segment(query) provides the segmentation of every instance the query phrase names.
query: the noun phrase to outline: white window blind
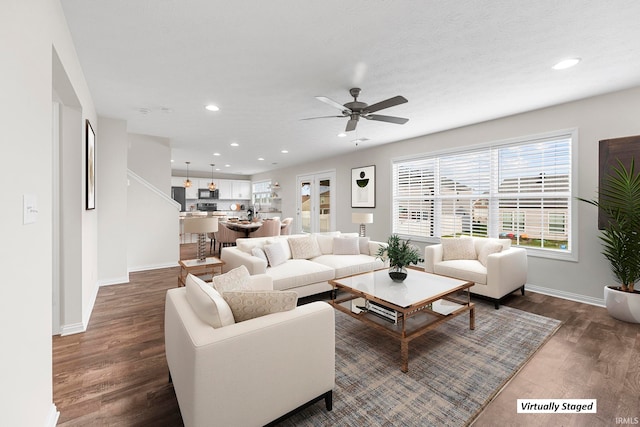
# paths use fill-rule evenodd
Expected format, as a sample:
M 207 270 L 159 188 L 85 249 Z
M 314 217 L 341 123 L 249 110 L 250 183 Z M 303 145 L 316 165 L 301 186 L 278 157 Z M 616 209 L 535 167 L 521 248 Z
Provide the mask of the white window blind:
M 517 245 L 557 250 L 569 250 L 571 207 L 571 134 L 491 146 L 447 154 L 394 161 L 393 166 L 393 232 L 411 238 L 435 238 L 464 235 L 469 235 L 510 238 Z

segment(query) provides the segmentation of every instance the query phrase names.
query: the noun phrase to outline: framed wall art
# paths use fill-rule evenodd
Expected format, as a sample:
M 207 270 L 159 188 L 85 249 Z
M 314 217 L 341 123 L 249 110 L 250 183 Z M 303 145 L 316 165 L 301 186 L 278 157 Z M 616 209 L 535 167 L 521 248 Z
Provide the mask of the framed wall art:
M 351 184 L 352 208 L 375 208 L 375 165 L 351 169 L 352 170 L 351 177 L 352 181 Z
M 95 143 L 96 145 L 95 134 L 89 121 L 90 120 L 86 120 L 86 209 L 89 210 L 95 209 Z

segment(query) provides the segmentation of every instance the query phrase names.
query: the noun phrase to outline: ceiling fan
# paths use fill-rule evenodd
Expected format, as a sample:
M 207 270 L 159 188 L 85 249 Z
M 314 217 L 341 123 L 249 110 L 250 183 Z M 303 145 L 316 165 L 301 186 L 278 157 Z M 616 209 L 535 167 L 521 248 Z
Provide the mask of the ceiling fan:
M 371 105 L 358 101 L 357 99 L 361 92 L 361 88 L 352 88 L 349 92 L 354 99 L 352 102 L 348 102 L 343 105 L 329 98 L 322 96 L 317 96 L 316 99 L 341 110 L 342 115 L 336 116 L 327 116 L 302 119 L 307 120 L 322 118 L 337 117 L 349 117 L 346 127 L 345 132 L 349 132 L 355 130 L 358 122 L 360 118 L 391 123 L 400 124 L 406 123 L 409 119 L 405 118 L 374 114 L 370 114 L 380 110 L 388 108 L 408 102 L 408 100 L 402 96 L 396 96 Z

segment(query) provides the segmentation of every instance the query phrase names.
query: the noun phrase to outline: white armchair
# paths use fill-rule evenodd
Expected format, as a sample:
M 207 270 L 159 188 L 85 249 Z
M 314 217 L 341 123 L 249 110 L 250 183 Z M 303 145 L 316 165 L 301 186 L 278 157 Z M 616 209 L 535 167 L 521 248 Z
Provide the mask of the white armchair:
M 500 301 L 503 297 L 520 288 L 523 296 L 527 277 L 527 255 L 525 249 L 510 247 L 511 241 L 507 239 L 496 239 L 476 237 L 472 237 L 473 245 L 475 257 L 468 256 L 464 257 L 446 256 L 443 244 L 438 244 L 425 247 L 425 271 L 454 278 L 471 281 L 475 283 L 470 289 L 471 293 L 483 296 L 494 301 L 495 306 L 498 310 Z M 448 245 L 448 240 L 454 241 L 458 239 L 443 239 L 444 243 Z M 497 246 L 503 247 L 495 251 Z

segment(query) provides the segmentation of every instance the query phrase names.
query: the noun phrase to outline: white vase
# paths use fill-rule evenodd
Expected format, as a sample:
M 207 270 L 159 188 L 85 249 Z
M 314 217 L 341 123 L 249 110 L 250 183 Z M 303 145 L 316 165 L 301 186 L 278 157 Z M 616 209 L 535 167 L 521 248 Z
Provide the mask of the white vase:
M 604 296 L 606 307 L 610 315 L 616 319 L 631 323 L 640 323 L 640 293 L 634 292 L 635 293 L 625 292 L 606 286 L 604 288 Z

